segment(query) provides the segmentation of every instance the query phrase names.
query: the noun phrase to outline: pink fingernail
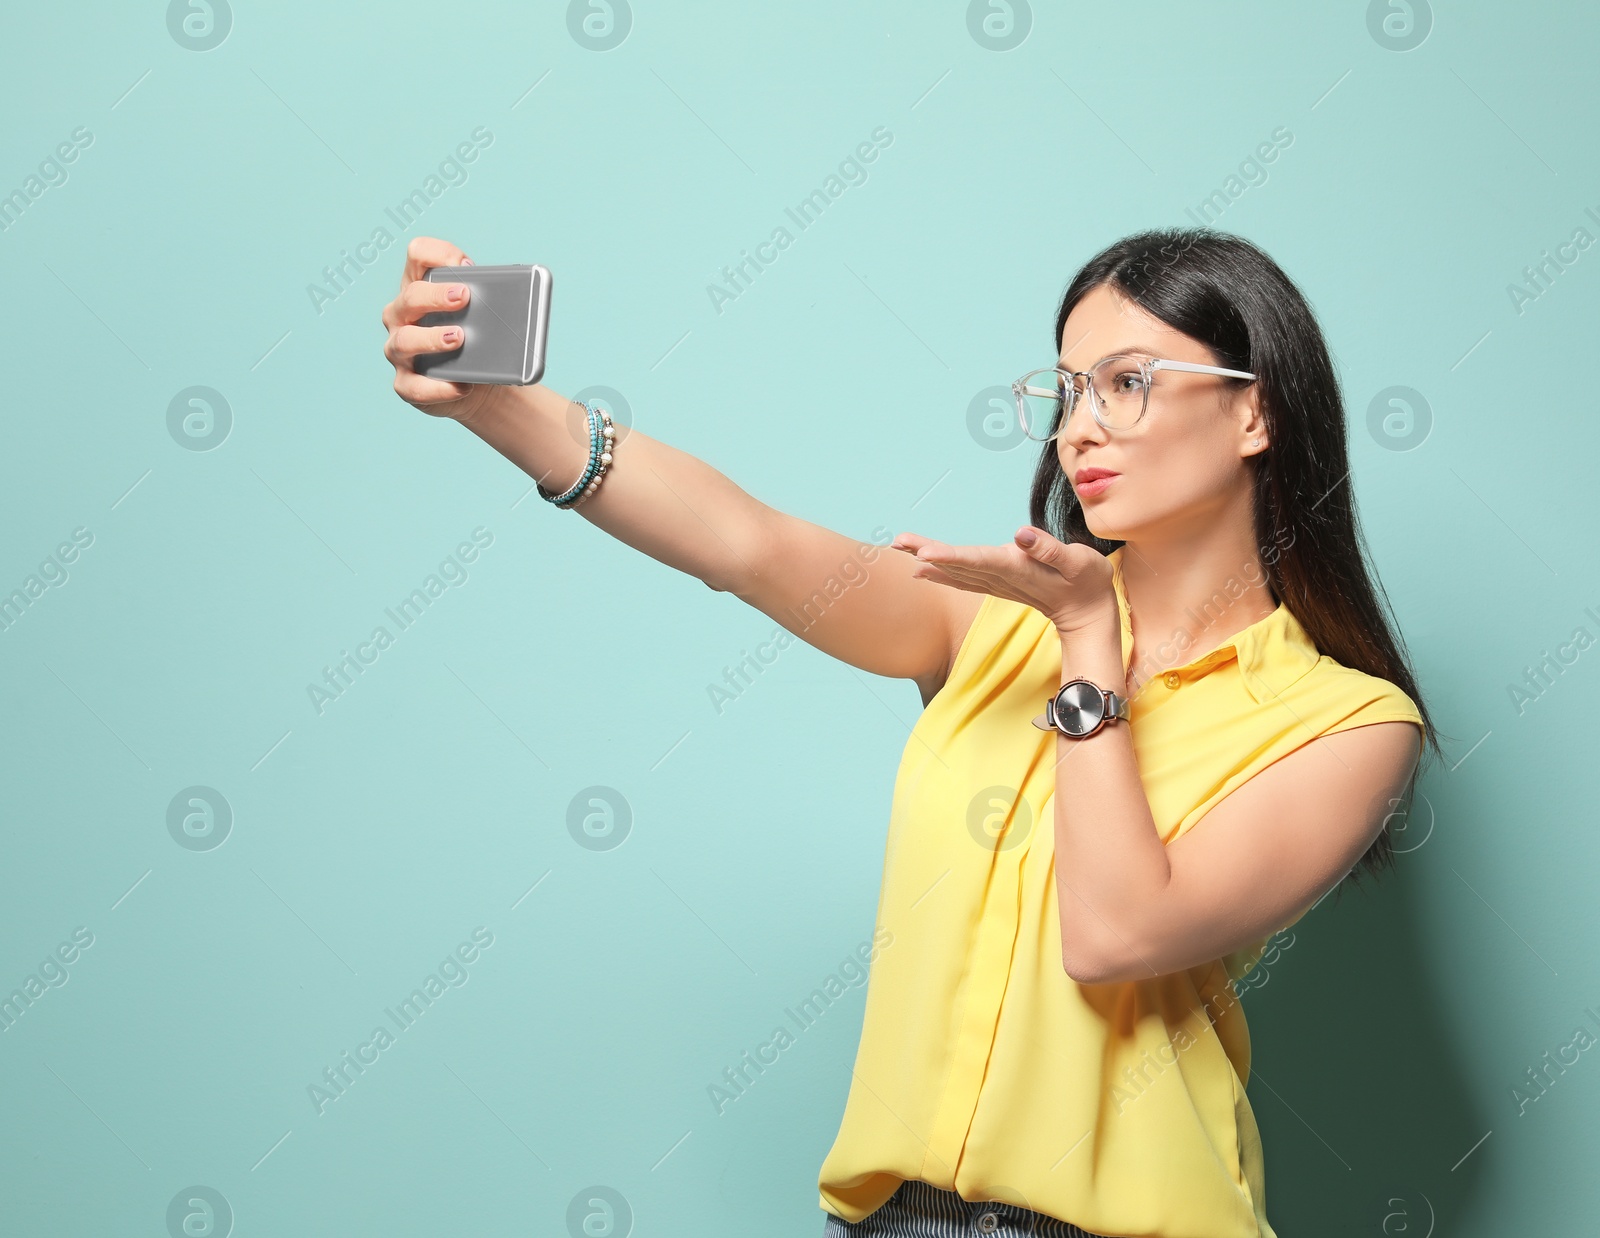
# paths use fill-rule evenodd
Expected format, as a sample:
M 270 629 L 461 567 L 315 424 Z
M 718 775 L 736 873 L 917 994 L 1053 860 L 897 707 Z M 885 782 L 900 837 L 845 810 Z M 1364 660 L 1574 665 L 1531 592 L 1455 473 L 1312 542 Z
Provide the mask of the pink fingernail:
M 455 343 L 460 337 L 460 329 L 452 327 L 445 330 L 442 335 L 443 341 L 447 343 Z

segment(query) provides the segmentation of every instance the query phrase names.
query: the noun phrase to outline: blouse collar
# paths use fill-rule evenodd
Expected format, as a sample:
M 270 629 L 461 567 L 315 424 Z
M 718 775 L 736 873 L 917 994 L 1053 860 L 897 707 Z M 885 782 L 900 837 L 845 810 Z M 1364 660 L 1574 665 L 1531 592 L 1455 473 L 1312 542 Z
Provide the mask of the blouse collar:
M 1310 636 L 1282 600 L 1273 612 L 1224 640 L 1220 645 L 1182 664 L 1163 669 L 1159 674 L 1177 673 L 1183 680 L 1197 679 L 1230 660 L 1237 660 L 1245 687 L 1257 703 L 1265 703 L 1278 697 L 1313 667 L 1321 656 Z M 1118 547 L 1107 556 L 1113 567 L 1113 584 L 1119 612 L 1124 671 L 1130 669 L 1133 644 L 1131 617 L 1122 576 L 1123 545 Z M 1207 639 L 1203 631 L 1198 640 L 1202 643 Z

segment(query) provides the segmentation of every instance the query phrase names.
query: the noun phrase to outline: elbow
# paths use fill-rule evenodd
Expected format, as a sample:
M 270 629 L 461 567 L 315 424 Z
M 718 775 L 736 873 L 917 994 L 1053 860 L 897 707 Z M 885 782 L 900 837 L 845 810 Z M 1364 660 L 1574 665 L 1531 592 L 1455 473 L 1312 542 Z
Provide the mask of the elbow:
M 1085 914 L 1081 898 L 1074 898 L 1060 905 L 1060 940 L 1063 969 L 1071 979 L 1081 984 L 1105 983 L 1107 957 L 1103 947 L 1106 934 L 1094 915 Z
M 1091 915 L 1078 923 L 1064 923 L 1062 927 L 1062 960 L 1065 973 L 1079 984 L 1107 984 L 1150 978 L 1157 974 L 1145 961 L 1146 953 L 1142 943 L 1135 941 L 1134 925 L 1120 922 L 1116 929 Z
M 762 568 L 779 560 L 771 535 L 758 525 L 750 529 L 726 528 L 718 539 L 726 551 L 719 560 L 705 565 L 696 573 L 709 590 L 728 594 L 754 605 L 752 599 L 764 573 Z
M 748 591 L 749 571 L 736 554 L 725 561 L 703 566 L 694 573 L 710 591 L 730 594 L 743 599 Z
M 1140 979 L 1151 979 L 1156 974 L 1143 965 L 1131 965 L 1122 960 L 1083 952 L 1070 952 L 1063 948 L 1063 964 L 1066 974 L 1079 984 L 1090 985 L 1120 983 Z
M 1068 934 L 1064 932 L 1062 942 L 1062 960 L 1064 970 L 1069 977 L 1080 984 L 1095 984 L 1106 983 L 1115 978 L 1110 973 L 1109 961 L 1093 947 L 1084 934 Z
M 1064 970 L 1071 979 L 1080 984 L 1093 985 L 1111 983 L 1121 979 L 1120 977 L 1110 974 L 1102 967 L 1082 960 L 1070 961 L 1064 959 Z

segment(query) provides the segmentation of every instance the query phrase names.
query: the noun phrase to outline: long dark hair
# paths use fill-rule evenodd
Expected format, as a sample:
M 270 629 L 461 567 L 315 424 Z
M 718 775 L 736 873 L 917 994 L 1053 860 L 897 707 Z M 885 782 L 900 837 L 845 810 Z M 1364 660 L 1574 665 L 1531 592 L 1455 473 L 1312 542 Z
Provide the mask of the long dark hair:
M 1052 349 L 1059 349 L 1068 315 L 1081 299 L 1096 287 L 1108 286 L 1170 327 L 1208 346 L 1220 366 L 1254 372 L 1269 446 L 1249 458 L 1254 474 L 1254 521 L 1258 552 L 1275 599 L 1286 604 L 1320 652 L 1353 669 L 1390 681 L 1412 697 L 1424 721 L 1424 750 L 1443 760 L 1438 737 L 1390 614 L 1389 602 L 1369 570 L 1352 491 L 1342 394 L 1322 332 L 1301 292 L 1271 257 L 1241 237 L 1202 227 L 1144 231 L 1113 243 L 1086 263 L 1066 288 L 1057 311 Z M 1042 450 L 1030 496 L 1030 521 L 1065 542 L 1087 544 L 1106 555 L 1124 543 L 1092 535 L 1051 440 Z M 1394 862 L 1389 821 L 1349 875 L 1359 881 L 1361 868 L 1376 877 Z M 1402 804 L 1389 818 L 1408 814 L 1415 796 L 1415 771 Z

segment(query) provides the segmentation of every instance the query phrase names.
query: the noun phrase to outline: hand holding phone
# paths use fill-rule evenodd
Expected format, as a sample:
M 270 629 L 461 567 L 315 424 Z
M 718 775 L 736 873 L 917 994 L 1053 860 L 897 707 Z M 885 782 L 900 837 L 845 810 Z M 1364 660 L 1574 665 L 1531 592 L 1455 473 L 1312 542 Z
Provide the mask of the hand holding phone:
M 424 277 L 430 283 L 464 283 L 471 291 L 464 309 L 429 313 L 417 322 L 422 327 L 460 325 L 464 336 L 461 346 L 450 352 L 416 354 L 414 371 L 427 377 L 455 382 L 500 385 L 527 385 L 537 382 L 544 373 L 552 277 L 546 266 L 534 265 L 467 266 L 433 266 Z

